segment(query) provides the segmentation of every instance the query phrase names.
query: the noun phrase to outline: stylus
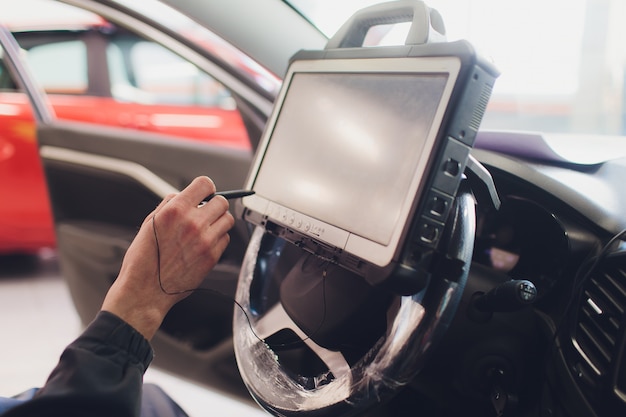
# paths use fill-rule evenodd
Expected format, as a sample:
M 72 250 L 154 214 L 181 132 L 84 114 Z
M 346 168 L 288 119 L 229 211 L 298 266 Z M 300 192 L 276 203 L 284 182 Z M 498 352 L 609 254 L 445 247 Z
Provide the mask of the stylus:
M 249 196 L 255 193 L 254 191 L 250 190 L 231 190 L 225 191 L 217 192 L 213 194 L 206 197 L 202 202 L 205 203 L 211 200 L 215 196 L 220 195 L 228 200 L 240 198 L 244 197 Z

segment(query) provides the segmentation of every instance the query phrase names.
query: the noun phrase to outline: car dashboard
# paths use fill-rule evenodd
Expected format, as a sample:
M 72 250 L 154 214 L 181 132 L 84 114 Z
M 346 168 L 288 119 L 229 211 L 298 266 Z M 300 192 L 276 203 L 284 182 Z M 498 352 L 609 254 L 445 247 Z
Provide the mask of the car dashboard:
M 626 159 L 618 146 L 611 147 L 611 156 L 583 163 L 558 157 L 553 153 L 528 155 L 526 146 L 523 154 L 512 149 L 504 150 L 493 140 L 507 140 L 506 133 L 491 132 L 478 139 L 472 155 L 490 171 L 501 202 L 500 209 L 495 209 L 488 199 L 477 194 L 477 225 L 473 259 L 462 301 L 441 345 L 408 390 L 413 395 L 419 392 L 420 404 L 430 404 L 434 415 L 573 416 L 609 416 L 626 413 L 626 364 L 623 357 L 626 325 L 626 196 L 622 180 L 626 177 Z M 510 280 L 528 280 L 536 287 L 536 299 L 529 305 L 505 299 L 486 308 L 476 303 L 478 299 Z M 547 142 L 536 134 L 516 135 L 514 140 Z

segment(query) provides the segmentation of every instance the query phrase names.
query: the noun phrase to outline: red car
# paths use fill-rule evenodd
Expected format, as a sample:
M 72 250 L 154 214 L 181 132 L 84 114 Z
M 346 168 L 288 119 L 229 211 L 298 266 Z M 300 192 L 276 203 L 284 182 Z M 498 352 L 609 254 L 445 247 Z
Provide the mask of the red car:
M 148 131 L 163 135 L 164 140 L 183 138 L 239 149 L 251 149 L 249 138 L 231 93 L 221 83 L 189 62 L 154 42 L 139 37 L 83 10 L 69 9 L 63 4 L 57 4 L 50 10 L 29 10 L 25 15 L 18 5 L 4 13 L 0 20 L 16 37 L 35 79 L 45 91 L 57 118 Z M 34 119 L 26 96 L 21 92 L 0 60 L 0 197 L 0 253 L 30 253 L 56 245 L 50 206 L 37 148 Z M 237 50 L 228 50 L 216 39 L 212 41 L 198 41 L 200 46 L 226 58 L 257 81 L 262 77 L 270 95 L 277 90 L 281 80 L 251 65 Z

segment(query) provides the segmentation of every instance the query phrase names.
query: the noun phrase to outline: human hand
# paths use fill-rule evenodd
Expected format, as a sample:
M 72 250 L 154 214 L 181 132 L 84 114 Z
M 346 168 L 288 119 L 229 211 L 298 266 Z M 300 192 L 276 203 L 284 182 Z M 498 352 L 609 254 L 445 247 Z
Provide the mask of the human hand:
M 147 216 L 125 255 L 119 275 L 105 298 L 102 309 L 111 312 L 124 320 L 150 340 L 173 305 L 184 298 L 200 285 L 205 277 L 216 264 L 230 241 L 228 232 L 234 224 L 234 219 L 228 211 L 228 203 L 225 198 L 217 196 L 199 208 L 199 203 L 207 196 L 216 192 L 215 185 L 208 177 L 197 177 L 189 186 L 179 193 L 166 197 L 152 213 Z

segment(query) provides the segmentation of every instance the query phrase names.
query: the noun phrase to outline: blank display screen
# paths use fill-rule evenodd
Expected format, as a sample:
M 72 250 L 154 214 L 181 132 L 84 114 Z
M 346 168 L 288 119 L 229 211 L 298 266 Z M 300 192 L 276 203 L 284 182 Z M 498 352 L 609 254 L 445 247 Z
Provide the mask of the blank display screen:
M 416 176 L 425 175 L 416 171 L 422 152 L 432 152 L 427 147 L 427 138 L 431 130 L 440 128 L 432 125 L 448 80 L 448 73 L 406 73 L 388 74 L 366 73 L 304 73 L 294 73 L 263 159 L 272 163 L 262 163 L 254 183 L 254 189 L 258 195 L 299 212 L 383 245 L 387 245 L 400 217 L 401 210 L 407 199 L 407 191 Z

